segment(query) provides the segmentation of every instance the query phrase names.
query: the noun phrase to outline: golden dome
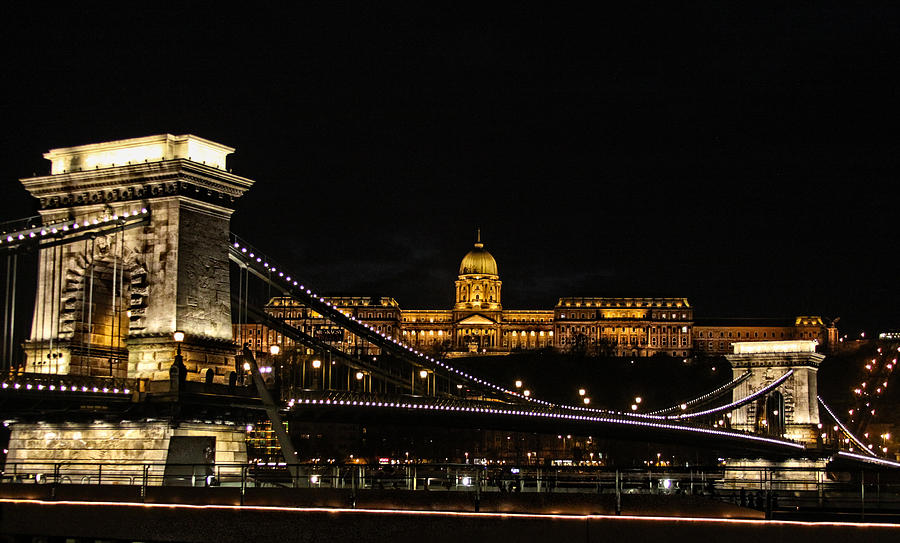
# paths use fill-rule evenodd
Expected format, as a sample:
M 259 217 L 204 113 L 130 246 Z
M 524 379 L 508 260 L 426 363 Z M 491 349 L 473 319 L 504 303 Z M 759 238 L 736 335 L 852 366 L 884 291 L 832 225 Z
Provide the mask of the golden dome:
M 467 253 L 461 262 L 459 270 L 459 275 L 477 274 L 491 275 L 498 276 L 498 267 L 495 259 L 484 247 L 480 237 L 480 229 L 477 235 L 477 240 L 472 250 Z

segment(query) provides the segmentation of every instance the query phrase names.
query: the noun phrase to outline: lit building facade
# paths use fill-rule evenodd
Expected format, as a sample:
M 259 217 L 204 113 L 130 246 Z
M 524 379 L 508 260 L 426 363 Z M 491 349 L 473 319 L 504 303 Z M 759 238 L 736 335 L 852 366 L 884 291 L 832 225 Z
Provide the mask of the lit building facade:
M 504 309 L 502 305 L 502 285 L 496 260 L 485 248 L 479 233 L 473 248 L 462 259 L 454 286 L 455 298 L 451 309 L 402 309 L 394 298 L 379 296 L 333 296 L 327 298 L 337 309 L 368 324 L 374 329 L 423 351 L 443 357 L 474 355 L 502 355 L 525 350 L 551 349 L 600 355 L 647 357 L 661 354 L 687 358 L 696 354 L 717 355 L 731 352 L 731 342 L 780 339 L 817 339 L 822 345 L 837 340 L 837 331 L 829 329 L 820 317 L 799 317 L 790 323 L 724 320 L 695 322 L 693 309 L 686 298 L 630 297 L 562 297 L 553 309 Z M 345 351 L 360 355 L 378 355 L 380 350 L 364 340 L 334 325 L 314 311 L 287 297 L 275 297 L 265 306 L 268 313 Z M 259 324 L 235 325 L 234 338 L 242 344 L 249 342 L 255 350 L 265 351 L 270 344 L 283 342 L 279 334 Z
M 798 316 L 791 320 L 777 319 L 701 319 L 696 322 L 693 331 L 693 342 L 696 354 L 711 355 L 723 355 L 732 353 L 732 344 L 738 342 L 802 340 L 811 340 L 830 349 L 839 343 L 838 331 L 834 323 L 826 323 L 820 316 Z

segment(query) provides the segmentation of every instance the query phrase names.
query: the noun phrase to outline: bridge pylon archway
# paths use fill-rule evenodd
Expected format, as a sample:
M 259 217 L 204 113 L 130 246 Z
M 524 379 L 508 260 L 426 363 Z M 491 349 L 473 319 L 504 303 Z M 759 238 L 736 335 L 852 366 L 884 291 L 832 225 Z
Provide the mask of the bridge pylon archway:
M 817 396 L 817 370 L 825 355 L 815 352 L 816 341 L 793 340 L 793 341 L 744 342 L 734 343 L 734 353 L 726 356 L 731 365 L 736 379 L 749 371 L 751 376 L 732 390 L 735 402 L 767 386 L 787 373 L 793 372 L 779 388 L 758 401 L 742 406 L 732 413 L 731 422 L 732 429 L 773 435 L 816 446 L 820 432 Z
M 74 226 L 71 238 L 39 246 L 36 303 L 30 336 L 25 344 L 27 372 L 157 379 L 166 379 L 175 354 L 173 331 L 186 332 L 182 351 L 186 365 L 194 377 L 211 368 L 222 383 L 233 368 L 230 279 L 227 248 L 230 218 L 236 201 L 254 182 L 228 172 L 225 159 L 234 149 L 196 136 L 165 134 L 51 150 L 43 156 L 52 162 L 50 175 L 21 179 L 22 184 L 38 200 L 44 228 L 76 222 L 84 229 L 106 222 L 110 227 L 93 236 L 78 236 Z M 146 218 L 135 223 L 134 215 Z

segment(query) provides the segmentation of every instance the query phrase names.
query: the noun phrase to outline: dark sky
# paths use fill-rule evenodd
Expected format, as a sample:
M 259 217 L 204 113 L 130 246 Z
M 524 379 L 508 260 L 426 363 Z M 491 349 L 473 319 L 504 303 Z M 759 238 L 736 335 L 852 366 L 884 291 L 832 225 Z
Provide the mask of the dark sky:
M 192 133 L 238 148 L 230 163 L 235 173 L 258 181 L 234 213 L 233 230 L 272 254 L 321 291 L 392 295 L 406 308 L 449 307 L 456 270 L 478 224 L 500 267 L 506 308 L 551 308 L 560 295 L 688 296 L 698 317 L 822 315 L 841 318 L 847 332 L 898 327 L 896 179 L 900 160 L 900 94 L 898 90 L 898 8 L 889 5 L 864 9 L 814 4 L 799 8 L 738 10 L 726 5 L 672 9 L 637 4 L 632 13 L 463 9 L 409 11 L 359 6 L 281 12 L 264 7 L 228 14 L 216 3 L 201 11 L 167 10 L 98 15 L 83 8 L 3 17 L 3 49 L 2 220 L 33 214 L 35 208 L 16 179 L 50 171 L 41 154 L 50 148 L 162 133 Z

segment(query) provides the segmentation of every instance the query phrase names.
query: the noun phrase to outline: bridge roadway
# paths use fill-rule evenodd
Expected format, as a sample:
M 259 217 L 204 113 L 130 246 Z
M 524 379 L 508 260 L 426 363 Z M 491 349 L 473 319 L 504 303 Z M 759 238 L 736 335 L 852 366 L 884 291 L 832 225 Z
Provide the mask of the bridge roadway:
M 468 399 L 443 396 L 390 395 L 358 392 L 300 390 L 284 404 L 283 413 L 287 419 L 329 422 L 390 423 L 554 433 L 570 433 L 608 438 L 688 444 L 744 454 L 751 452 L 768 457 L 810 457 L 822 453 L 791 441 L 693 424 L 684 421 L 648 419 L 626 413 L 587 411 L 547 405 L 505 403 L 494 399 Z M 167 381 L 144 383 L 143 387 L 137 382 L 70 376 L 23 374 L 3 382 L 0 389 L 0 402 L 7 417 L 42 418 L 58 413 L 74 417 L 82 404 L 89 408 L 82 415 L 89 417 L 116 416 L 127 411 L 134 417 L 142 413 L 155 417 L 168 403 L 179 402 L 181 417 L 202 410 L 205 416 L 220 411 L 234 413 L 235 407 L 247 412 L 263 411 L 264 407 L 249 388 L 189 382 L 179 394 L 172 396 Z
M 556 407 L 500 403 L 496 401 L 404 395 L 391 396 L 353 392 L 331 391 L 303 391 L 289 401 L 287 418 L 292 419 L 338 422 L 428 424 L 446 426 L 551 433 L 569 433 L 607 438 L 687 444 L 743 454 L 751 452 L 768 457 L 814 457 L 822 452 L 792 441 L 672 421 L 651 420 L 623 413 L 600 414 Z

